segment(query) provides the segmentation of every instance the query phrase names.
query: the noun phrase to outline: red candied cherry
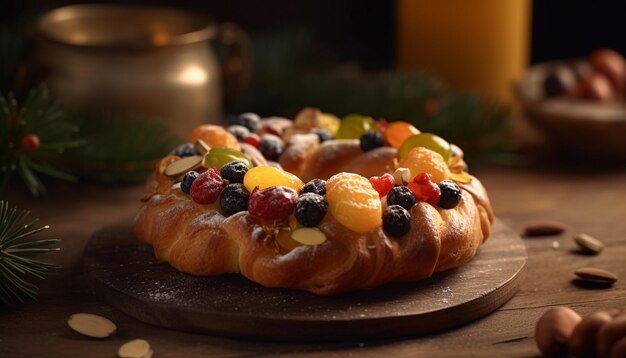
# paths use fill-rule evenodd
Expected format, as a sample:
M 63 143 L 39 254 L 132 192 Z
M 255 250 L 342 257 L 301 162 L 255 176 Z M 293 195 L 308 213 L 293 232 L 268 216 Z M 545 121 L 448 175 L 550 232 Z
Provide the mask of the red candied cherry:
M 255 189 L 250 195 L 248 205 L 248 210 L 251 214 L 266 220 L 276 220 L 286 218 L 293 213 L 297 202 L 298 196 L 297 192 L 292 188 L 284 186 L 273 186 L 265 189 Z
M 203 204 L 204 205 L 213 203 L 218 199 L 222 190 L 226 185 L 226 183 L 215 168 L 211 168 L 198 176 L 191 185 L 190 194 L 192 200 L 199 204 Z
M 35 134 L 26 134 L 22 139 L 21 144 L 22 151 L 23 150 L 26 152 L 30 152 L 35 150 L 39 148 L 40 144 L 40 140 L 38 136 Z
M 263 129 L 265 133 L 274 135 L 280 137 L 282 136 L 283 132 L 282 128 L 272 124 L 267 123 L 263 125 Z
M 395 180 L 393 176 L 388 173 L 386 173 L 381 176 L 375 176 L 370 178 L 369 180 L 373 187 L 378 193 L 381 198 L 387 195 L 391 189 L 395 186 Z
M 250 134 L 245 137 L 244 136 L 243 142 L 247 143 L 255 147 L 255 148 L 259 148 L 261 138 L 255 133 L 250 133 Z
M 411 180 L 407 185 L 417 199 L 428 203 L 432 205 L 436 205 L 439 201 L 441 197 L 441 193 L 440 189 L 438 185 L 432 182 L 430 174 L 426 173 L 420 173 Z

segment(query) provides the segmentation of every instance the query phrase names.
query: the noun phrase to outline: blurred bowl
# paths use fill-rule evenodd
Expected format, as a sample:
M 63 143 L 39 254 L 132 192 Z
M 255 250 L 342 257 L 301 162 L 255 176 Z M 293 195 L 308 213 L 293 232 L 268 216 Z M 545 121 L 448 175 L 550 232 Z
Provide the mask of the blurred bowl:
M 546 78 L 556 66 L 565 65 L 570 61 L 562 61 L 539 64 L 531 67 L 527 72 L 516 84 L 516 93 L 522 105 L 526 117 L 537 128 L 542 131 L 551 146 L 581 154 L 592 156 L 613 157 L 626 157 L 626 103 L 622 100 L 615 100 L 603 102 L 573 98 L 561 97 L 550 97 L 546 96 L 543 85 Z

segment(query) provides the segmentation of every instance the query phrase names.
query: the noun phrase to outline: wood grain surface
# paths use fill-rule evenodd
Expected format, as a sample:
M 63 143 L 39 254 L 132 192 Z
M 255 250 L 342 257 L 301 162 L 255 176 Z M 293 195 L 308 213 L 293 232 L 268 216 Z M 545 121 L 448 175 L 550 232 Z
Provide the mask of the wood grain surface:
M 417 282 L 388 284 L 381 287 L 328 297 L 318 296 L 299 290 L 269 289 L 256 284 L 237 274 L 201 277 L 180 273 L 167 264 L 161 264 L 156 261 L 151 246 L 140 243 L 133 235 L 130 218 L 124 222 L 107 227 L 95 233 L 87 245 L 84 256 L 86 280 L 99 295 L 118 309 L 144 322 L 174 329 L 242 338 L 289 341 L 331 341 L 376 339 L 417 335 L 439 331 L 463 324 L 492 312 L 506 302 L 518 291 L 527 257 L 522 239 L 499 221 L 495 222 L 492 236 L 472 261 L 456 269 L 436 274 L 429 279 Z
M 267 356 L 332 357 L 358 356 L 363 357 L 469 357 L 538 357 L 539 352 L 534 343 L 534 326 L 539 316 L 548 308 L 561 305 L 569 306 L 583 314 L 611 307 L 626 308 L 626 169 L 599 169 L 588 163 L 565 168 L 562 162 L 557 161 L 547 165 L 512 168 L 503 167 L 471 168 L 488 190 L 497 216 L 516 232 L 521 232 L 528 223 L 547 220 L 561 221 L 568 228 L 562 235 L 550 237 L 524 238 L 528 256 L 525 278 L 518 293 L 507 303 L 491 314 L 460 327 L 425 336 L 328 343 L 254 341 L 182 332 L 146 324 L 125 314 L 90 292 L 83 271 L 82 255 L 88 240 L 96 230 L 133 214 L 139 207 L 143 186 L 111 187 L 64 184 L 49 186 L 50 194 L 41 200 L 33 199 L 17 185 L 5 198 L 21 207 L 31 209 L 31 215 L 52 226 L 42 237 L 63 239 L 60 253 L 47 255 L 44 259 L 64 265 L 64 269 L 38 282 L 41 288 L 38 302 L 28 303 L 12 311 L 0 311 L 0 357 L 115 357 L 120 345 L 131 339 L 142 338 L 150 341 L 156 357 L 244 357 Z M 105 340 L 88 339 L 70 330 L 66 323 L 70 315 L 79 311 L 102 315 L 114 321 L 118 327 L 117 334 Z M 604 289 L 585 289 L 573 284 L 574 270 L 588 265 L 614 272 L 620 278 L 612 287 Z M 583 231 L 603 241 L 606 247 L 600 255 L 580 255 L 571 236 Z

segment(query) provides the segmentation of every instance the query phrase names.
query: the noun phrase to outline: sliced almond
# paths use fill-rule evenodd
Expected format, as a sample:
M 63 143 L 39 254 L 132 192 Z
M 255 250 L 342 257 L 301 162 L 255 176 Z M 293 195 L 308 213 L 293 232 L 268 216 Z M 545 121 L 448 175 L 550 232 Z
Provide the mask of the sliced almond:
M 411 178 L 411 174 L 410 169 L 406 168 L 399 168 L 394 171 L 393 175 L 395 182 L 395 184 L 400 185 L 407 185 Z
M 575 275 L 584 280 L 590 282 L 599 284 L 610 285 L 614 283 L 618 280 L 618 277 L 614 274 L 608 271 L 596 268 L 590 267 L 586 267 L 575 270 Z
M 75 331 L 86 336 L 97 338 L 106 338 L 114 334 L 117 328 L 115 324 L 106 318 L 96 315 L 85 313 L 78 313 L 70 316 L 68 320 L 68 325 Z
M 118 356 L 122 358 L 142 358 L 147 356 L 151 352 L 150 345 L 146 340 L 140 339 L 136 339 L 125 343 L 118 349 Z
M 540 222 L 527 225 L 524 230 L 524 236 L 528 237 L 545 236 L 551 236 L 560 234 L 565 231 L 565 225 L 557 222 Z
M 210 151 L 210 146 L 205 142 L 201 139 L 197 139 L 195 143 L 194 144 L 196 150 L 203 156 Z
M 291 230 L 288 228 L 280 228 L 275 236 L 276 241 L 279 245 L 281 247 L 286 251 L 290 251 L 302 245 L 291 237 Z
M 575 241 L 581 249 L 583 251 L 587 253 L 598 254 L 603 250 L 604 244 L 599 240 L 585 233 L 581 233 L 573 237 Z
M 291 238 L 300 243 L 307 245 L 318 245 L 324 243 L 327 239 L 326 235 L 320 230 L 316 228 L 308 228 L 300 228 L 293 231 L 291 235 Z
M 188 156 L 180 159 L 170 164 L 165 168 L 164 173 L 167 177 L 176 178 L 188 172 L 189 171 L 194 170 L 200 167 L 203 160 L 203 156 Z
M 154 353 L 152 349 L 151 349 L 141 358 L 152 358 L 153 354 Z

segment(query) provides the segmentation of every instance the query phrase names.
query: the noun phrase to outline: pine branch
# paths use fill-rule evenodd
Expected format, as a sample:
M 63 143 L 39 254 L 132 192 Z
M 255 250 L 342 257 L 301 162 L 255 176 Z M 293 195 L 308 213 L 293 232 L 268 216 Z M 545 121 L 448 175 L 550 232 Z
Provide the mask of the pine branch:
M 0 201 L 0 306 L 12 306 L 24 302 L 24 298 L 36 299 L 38 290 L 36 285 L 28 281 L 29 278 L 43 279 L 45 274 L 60 269 L 59 265 L 52 264 L 29 258 L 25 256 L 44 254 L 60 250 L 57 248 L 42 248 L 47 245 L 59 243 L 59 239 L 52 239 L 29 241 L 23 241 L 33 235 L 49 228 L 49 226 L 43 226 L 32 230 L 32 225 L 37 223 L 37 219 L 23 226 L 22 221 L 29 215 L 28 211 L 18 211 L 16 207 L 11 208 L 7 201 Z
M 65 150 L 85 145 L 84 141 L 74 137 L 78 130 L 75 125 L 67 121 L 67 117 L 57 104 L 51 98 L 45 86 L 40 86 L 31 90 L 20 107 L 14 95 L 10 93 L 6 96 L 0 96 L 0 172 L 3 178 L 0 184 L 0 191 L 5 188 L 12 177 L 17 173 L 34 197 L 45 193 L 45 188 L 37 173 L 63 180 L 76 181 L 75 177 L 56 168 L 52 164 Z M 37 141 L 30 147 L 24 147 L 24 141 L 28 135 Z

